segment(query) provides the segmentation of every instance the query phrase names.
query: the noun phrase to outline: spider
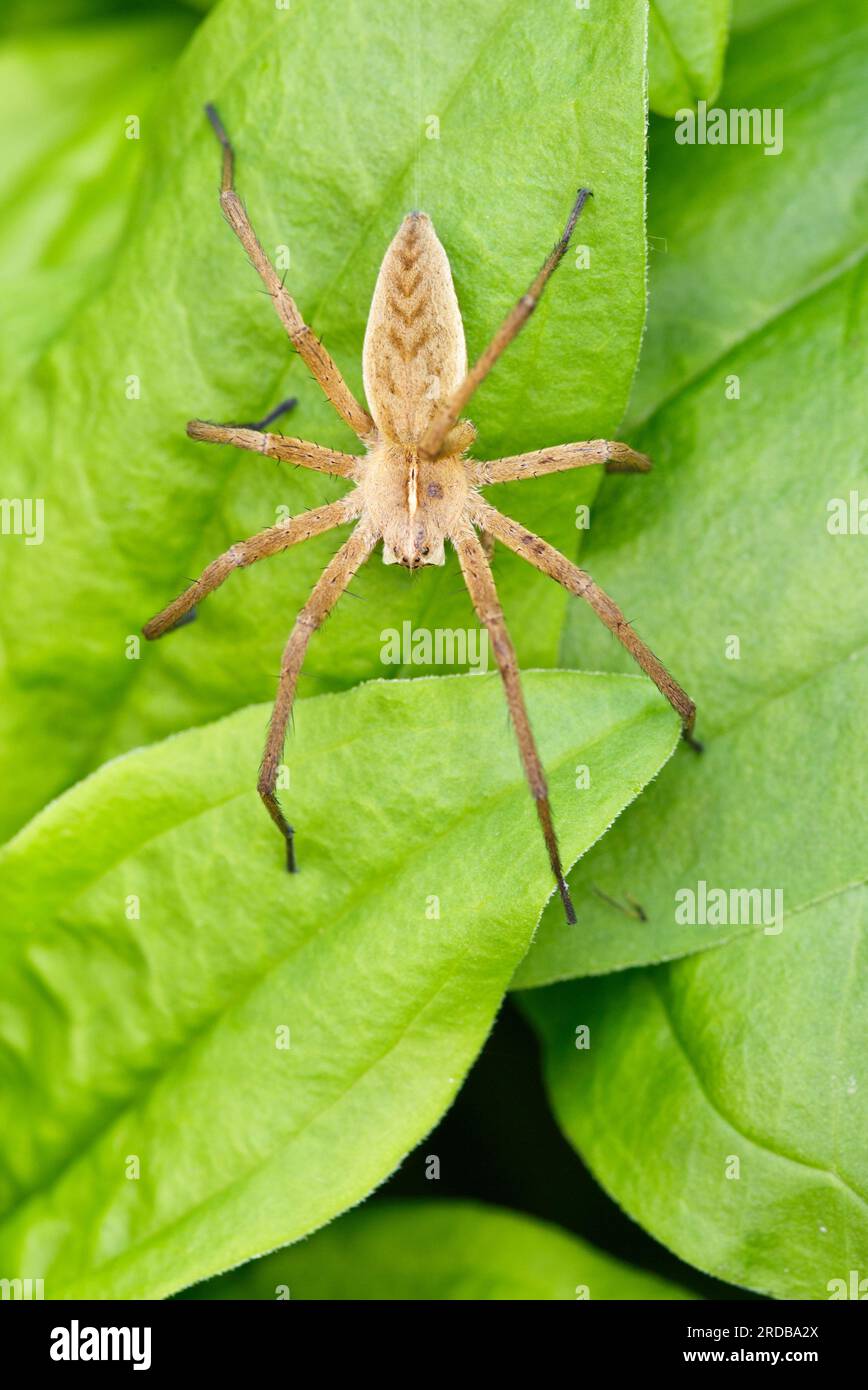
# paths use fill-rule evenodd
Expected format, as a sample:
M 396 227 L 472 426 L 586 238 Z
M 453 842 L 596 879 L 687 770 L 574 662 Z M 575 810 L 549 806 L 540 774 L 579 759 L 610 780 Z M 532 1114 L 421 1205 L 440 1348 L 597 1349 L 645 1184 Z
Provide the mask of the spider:
M 144 636 L 153 640 L 194 617 L 194 607 L 236 570 L 351 521 L 355 527 L 324 570 L 297 617 L 284 652 L 258 783 L 259 794 L 285 841 L 287 869 L 295 873 L 294 833 L 276 796 L 277 779 L 300 670 L 310 639 L 380 540 L 384 562 L 412 569 L 445 563 L 445 541 L 453 545 L 477 615 L 487 631 L 504 686 L 521 758 L 568 923 L 576 921 L 553 826 L 546 781 L 523 698 L 515 653 L 499 602 L 488 558 L 496 540 L 585 601 L 625 647 L 681 716 L 684 737 L 693 745 L 694 704 L 631 627 L 613 600 L 584 572 L 545 541 L 495 509 L 479 493 L 481 487 L 600 463 L 612 472 L 648 471 L 651 461 L 623 443 L 598 440 L 568 444 L 482 463 L 467 456 L 477 431 L 461 414 L 479 385 L 531 315 L 546 284 L 565 253 L 590 190 L 580 189 L 563 233 L 530 286 L 507 315 L 484 352 L 468 371 L 463 325 L 447 256 L 426 213 L 408 213 L 386 252 L 375 287 L 363 348 L 363 377 L 370 413 L 356 401 L 332 358 L 311 331 L 262 248 L 234 185 L 234 152 L 217 111 L 210 104 L 204 109 L 222 148 L 221 209 L 266 287 L 293 345 L 336 410 L 368 450 L 358 457 L 278 434 L 259 429 L 191 420 L 186 433 L 194 440 L 234 446 L 347 479 L 356 485 L 346 496 L 268 528 L 236 544 L 208 565 L 198 580 L 144 626 Z

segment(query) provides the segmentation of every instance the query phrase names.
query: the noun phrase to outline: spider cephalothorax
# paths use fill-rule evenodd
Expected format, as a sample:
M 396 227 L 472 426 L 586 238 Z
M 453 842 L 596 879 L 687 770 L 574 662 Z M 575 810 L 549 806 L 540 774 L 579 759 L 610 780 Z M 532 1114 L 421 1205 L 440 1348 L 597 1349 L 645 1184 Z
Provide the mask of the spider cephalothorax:
M 224 151 L 221 206 L 270 294 L 292 342 L 334 406 L 367 448 L 359 457 L 256 429 L 190 421 L 188 435 L 201 441 L 227 443 L 341 477 L 355 485 L 345 497 L 284 522 L 235 545 L 206 568 L 199 580 L 144 627 L 147 638 L 158 638 L 188 618 L 197 602 L 218 587 L 232 571 L 342 524 L 354 523 L 353 531 L 329 563 L 298 616 L 284 652 L 279 685 L 258 783 L 264 803 L 286 841 L 288 869 L 296 869 L 293 833 L 276 796 L 277 775 L 300 669 L 309 640 L 376 545 L 382 541 L 383 561 L 413 568 L 444 563 L 446 541 L 453 545 L 480 621 L 487 629 L 506 693 L 523 763 L 568 921 L 576 921 L 551 819 L 546 782 L 524 704 L 515 655 L 499 603 L 487 555 L 496 539 L 588 602 L 678 711 L 690 742 L 695 712 L 691 701 L 592 578 L 542 540 L 489 505 L 479 487 L 600 463 L 611 471 L 646 471 L 650 461 L 624 444 L 600 440 L 564 445 L 484 463 L 467 457 L 476 431 L 461 415 L 472 394 L 532 312 L 547 281 L 564 254 L 589 192 L 580 190 L 563 233 L 532 284 L 510 312 L 486 349 L 468 371 L 463 325 L 447 257 L 428 216 L 416 211 L 406 216 L 385 255 L 374 292 L 363 351 L 364 382 L 370 413 L 358 404 L 326 350 L 312 334 L 261 247 L 234 187 L 232 150 L 216 111 L 208 106 L 207 113 Z

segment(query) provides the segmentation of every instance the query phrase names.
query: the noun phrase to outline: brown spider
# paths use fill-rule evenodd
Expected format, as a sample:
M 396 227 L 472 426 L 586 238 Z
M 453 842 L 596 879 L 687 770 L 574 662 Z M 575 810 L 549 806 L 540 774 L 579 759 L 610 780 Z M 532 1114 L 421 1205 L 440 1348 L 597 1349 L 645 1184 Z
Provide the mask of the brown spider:
M 288 870 L 295 871 L 293 833 L 276 796 L 277 776 L 300 670 L 309 640 L 380 539 L 384 561 L 410 568 L 444 563 L 445 540 L 452 543 L 479 619 L 487 629 L 503 682 L 521 757 L 568 922 L 576 922 L 551 818 L 546 781 L 526 712 L 514 650 L 504 620 L 487 556 L 495 539 L 587 601 L 679 713 L 685 736 L 690 742 L 696 707 L 626 621 L 618 607 L 590 577 L 543 540 L 494 509 L 479 493 L 479 487 L 601 463 L 610 471 L 648 471 L 651 462 L 625 444 L 599 440 L 569 444 L 483 463 L 465 456 L 477 433 L 460 415 L 478 386 L 532 313 L 548 280 L 563 256 L 590 190 L 580 190 L 562 235 L 526 293 L 518 300 L 479 359 L 468 371 L 463 325 L 447 257 L 427 214 L 413 211 L 405 218 L 386 253 L 377 280 L 364 340 L 363 374 L 371 415 L 358 404 L 329 354 L 313 334 L 263 251 L 233 184 L 233 150 L 214 107 L 205 110 L 223 149 L 221 207 L 271 296 L 292 343 L 335 408 L 368 449 L 360 458 L 257 429 L 191 421 L 186 431 L 193 440 L 229 444 L 351 480 L 356 486 L 347 496 L 269 528 L 233 546 L 206 568 L 200 578 L 142 629 L 147 638 L 156 639 L 185 620 L 195 605 L 224 581 L 231 572 L 347 522 L 356 522 L 354 530 L 326 567 L 297 618 L 283 655 L 279 683 L 258 782 L 259 793 L 286 842 Z

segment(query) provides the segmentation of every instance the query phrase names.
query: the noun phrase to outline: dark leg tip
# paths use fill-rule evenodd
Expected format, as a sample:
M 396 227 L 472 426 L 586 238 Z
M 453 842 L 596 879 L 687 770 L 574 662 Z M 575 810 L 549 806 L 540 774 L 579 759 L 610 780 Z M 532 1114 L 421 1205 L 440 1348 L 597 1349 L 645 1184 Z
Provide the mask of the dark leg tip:
M 166 634 L 175 631 L 188 625 L 195 621 L 197 617 L 197 609 L 195 604 L 191 609 L 166 630 Z
M 281 416 L 289 412 L 295 408 L 298 403 L 297 398 L 288 398 L 282 402 L 270 412 L 261 421 L 247 423 L 243 427 L 259 431 L 263 430 Z
M 568 887 L 564 879 L 558 880 L 558 887 L 559 891 L 565 911 L 566 921 L 568 925 L 576 925 L 577 921 L 575 910 L 573 905 Z
M 226 140 L 225 132 L 219 115 L 213 103 L 209 102 L 204 105 L 204 111 L 208 120 L 221 142 Z
M 647 913 L 641 904 L 636 901 L 631 895 L 627 894 L 625 899 L 632 908 L 637 919 L 643 923 L 648 921 Z
M 704 744 L 694 737 L 692 733 L 684 728 L 682 735 L 685 742 L 698 754 L 704 752 Z
M 287 872 L 293 874 L 297 873 L 298 871 L 294 848 L 294 843 L 292 838 L 288 838 L 286 848 L 286 864 Z

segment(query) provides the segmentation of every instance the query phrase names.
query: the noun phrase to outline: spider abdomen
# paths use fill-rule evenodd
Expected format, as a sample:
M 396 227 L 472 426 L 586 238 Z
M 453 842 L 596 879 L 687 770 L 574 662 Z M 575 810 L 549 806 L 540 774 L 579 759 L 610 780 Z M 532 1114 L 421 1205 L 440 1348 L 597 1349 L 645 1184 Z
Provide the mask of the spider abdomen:
M 467 370 L 467 358 L 463 325 L 447 256 L 426 213 L 414 212 L 405 218 L 385 254 L 375 288 L 365 336 L 363 359 L 364 384 L 370 410 L 382 438 L 409 445 L 418 441 L 425 432 L 439 403 L 461 382 Z

